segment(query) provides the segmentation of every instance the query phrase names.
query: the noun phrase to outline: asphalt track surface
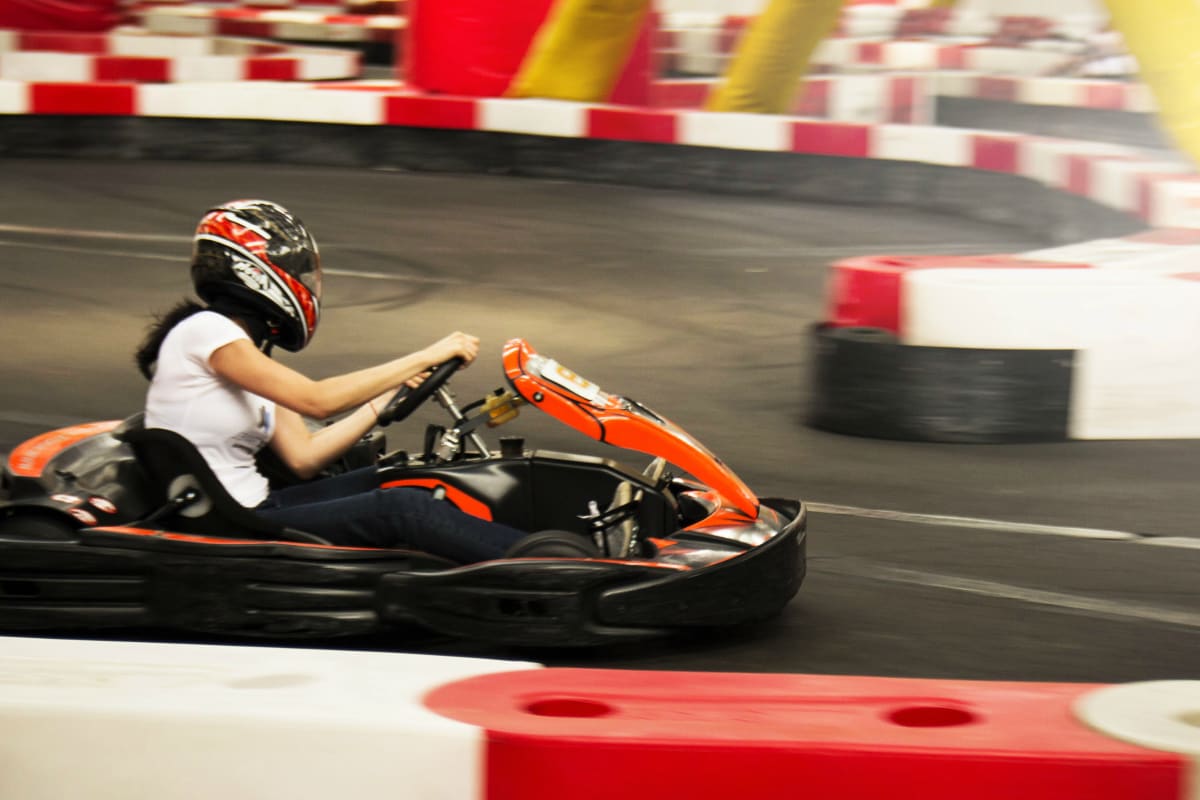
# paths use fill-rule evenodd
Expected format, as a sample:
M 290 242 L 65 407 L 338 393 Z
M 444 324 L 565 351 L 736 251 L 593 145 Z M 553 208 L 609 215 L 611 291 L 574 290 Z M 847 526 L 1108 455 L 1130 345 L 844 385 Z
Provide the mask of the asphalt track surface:
M 1096 442 L 971 446 L 880 441 L 823 433 L 805 425 L 811 325 L 822 319 L 827 265 L 836 258 L 867 253 L 1012 253 L 1042 245 L 1016 230 L 892 208 L 847 207 L 507 178 L 251 165 L 0 160 L 0 453 L 50 426 L 124 416 L 140 407 L 145 387 L 129 356 L 151 314 L 185 294 L 189 230 L 208 205 L 237 197 L 264 196 L 293 208 L 317 234 L 327 269 L 325 317 L 310 349 L 283 359 L 317 378 L 408 352 L 456 328 L 482 336 L 484 355 L 452 385 L 464 402 L 502 384 L 498 353 L 516 335 L 610 391 L 636 398 L 682 425 L 727 461 L 760 494 L 799 497 L 811 504 L 809 577 L 796 599 L 771 623 L 731 633 L 588 651 L 514 651 L 408 633 L 327 644 L 533 660 L 555 665 L 630 668 L 1104 682 L 1195 677 L 1200 666 L 1200 535 L 1200 441 Z M 535 446 L 622 456 L 528 409 L 508 430 Z M 422 424 L 440 417 L 431 407 L 388 435 L 392 446 L 417 446 Z

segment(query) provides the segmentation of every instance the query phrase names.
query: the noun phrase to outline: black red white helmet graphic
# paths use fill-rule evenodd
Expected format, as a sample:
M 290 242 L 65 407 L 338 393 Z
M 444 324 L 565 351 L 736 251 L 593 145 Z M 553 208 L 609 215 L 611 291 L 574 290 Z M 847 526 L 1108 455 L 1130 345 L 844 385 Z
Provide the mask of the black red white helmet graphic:
M 317 244 L 301 221 L 280 205 L 264 200 L 248 199 L 228 202 L 209 210 L 201 219 L 195 232 L 191 273 L 194 286 L 198 296 L 210 305 L 225 301 L 256 314 L 268 325 L 271 341 L 290 351 L 297 351 L 306 346 L 314 334 L 320 317 L 321 269 Z

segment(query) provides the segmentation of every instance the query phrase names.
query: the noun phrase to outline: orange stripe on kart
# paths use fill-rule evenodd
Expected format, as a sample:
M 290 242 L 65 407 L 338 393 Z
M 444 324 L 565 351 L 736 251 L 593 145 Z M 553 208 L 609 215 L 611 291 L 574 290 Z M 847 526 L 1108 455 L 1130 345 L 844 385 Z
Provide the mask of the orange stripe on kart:
M 72 445 L 84 439 L 110 431 L 121 423 L 117 420 L 110 420 L 79 425 L 46 432 L 21 444 L 11 452 L 8 462 L 8 468 L 13 475 L 23 477 L 37 477 L 42 474 L 48 462 L 56 455 Z
M 424 488 L 434 490 L 441 488 L 445 490 L 446 498 L 463 512 L 487 521 L 493 521 L 493 516 L 490 508 L 484 503 L 457 488 L 437 479 L 429 478 L 412 478 L 387 482 L 381 485 L 382 489 L 409 487 Z
M 297 542 L 282 540 L 232 538 L 196 535 L 127 526 L 97 526 L 85 530 L 158 538 L 167 540 L 208 544 L 245 546 L 278 545 L 324 549 L 373 551 L 392 548 L 377 548 L 330 545 L 308 542 Z

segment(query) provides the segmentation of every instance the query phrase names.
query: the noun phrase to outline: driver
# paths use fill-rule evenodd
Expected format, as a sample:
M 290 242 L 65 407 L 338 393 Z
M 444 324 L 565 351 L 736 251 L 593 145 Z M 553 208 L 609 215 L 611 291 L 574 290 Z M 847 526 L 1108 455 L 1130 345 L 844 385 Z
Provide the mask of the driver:
M 464 563 L 500 557 L 526 533 L 513 528 L 476 518 L 418 488 L 379 489 L 375 466 L 273 491 L 254 461 L 259 449 L 268 445 L 300 479 L 314 478 L 370 430 L 390 398 L 402 385 L 416 385 L 430 368 L 458 356 L 467 367 L 478 355 L 479 340 L 457 331 L 416 352 L 379 365 L 314 381 L 269 357 L 273 344 L 297 352 L 310 343 L 320 317 L 321 269 L 317 245 L 301 221 L 278 204 L 262 200 L 238 200 L 210 209 L 199 222 L 194 238 L 191 278 L 203 305 L 186 299 L 155 321 L 135 355 L 138 367 L 150 380 L 145 409 L 145 427 L 171 429 L 193 442 L 233 499 L 267 519 L 320 536 L 337 545 L 381 548 L 400 547 L 418 549 Z M 311 432 L 303 418 L 325 419 L 350 411 L 330 425 Z

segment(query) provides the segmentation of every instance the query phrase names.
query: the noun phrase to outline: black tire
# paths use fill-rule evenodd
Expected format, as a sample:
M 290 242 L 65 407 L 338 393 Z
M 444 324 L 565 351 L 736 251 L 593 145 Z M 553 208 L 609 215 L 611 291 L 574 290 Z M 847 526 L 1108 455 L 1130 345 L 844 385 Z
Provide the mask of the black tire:
M 580 535 L 564 531 L 543 531 L 527 535 L 511 546 L 504 556 L 506 558 L 597 558 L 602 556 L 599 550 L 592 542 Z
M 826 327 L 823 331 L 825 336 L 843 341 L 884 344 L 896 344 L 900 341 L 895 333 L 884 328 L 857 326 L 849 327 Z
M 22 541 L 75 541 L 77 527 L 65 520 L 48 514 L 17 514 L 0 519 L 0 539 Z

